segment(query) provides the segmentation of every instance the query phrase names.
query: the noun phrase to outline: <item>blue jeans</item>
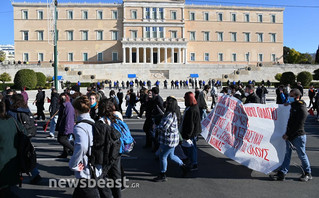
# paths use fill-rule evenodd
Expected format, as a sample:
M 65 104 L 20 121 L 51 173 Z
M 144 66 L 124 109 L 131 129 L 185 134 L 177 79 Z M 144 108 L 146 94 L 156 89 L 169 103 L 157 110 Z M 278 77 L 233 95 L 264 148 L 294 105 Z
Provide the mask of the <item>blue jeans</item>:
M 183 165 L 183 161 L 178 157 L 174 154 L 175 147 L 170 147 L 166 145 L 161 144 L 160 147 L 160 167 L 161 173 L 165 173 L 167 170 L 167 159 L 169 156 L 171 160 L 175 162 L 181 166 Z
M 135 105 L 128 104 L 126 112 L 126 117 L 128 117 L 128 118 L 132 117 L 132 108 L 137 114 L 138 116 L 139 114 L 139 113 L 135 107 Z
M 198 159 L 197 154 L 197 147 L 196 143 L 197 137 L 193 137 L 195 138 L 191 138 L 192 142 L 193 142 L 193 146 L 189 147 L 181 147 L 183 148 L 184 152 L 188 157 L 190 159 L 191 165 L 196 165 L 198 164 L 197 157 Z
M 206 109 L 201 109 L 200 116 L 201 114 L 201 120 L 204 120 L 207 116 L 207 114 Z
M 310 173 L 311 173 L 310 163 L 306 154 L 306 148 L 305 150 L 306 144 L 306 135 L 301 135 L 303 136 L 299 136 L 292 140 L 291 143 L 296 149 L 298 156 L 302 163 L 302 166 L 305 172 Z M 292 149 L 290 144 L 287 140 L 286 142 L 286 152 L 285 156 L 284 161 L 280 169 L 280 171 L 284 173 L 285 174 L 287 174 L 289 169 L 291 158 Z
M 50 135 L 53 136 L 54 136 L 56 125 L 58 118 L 57 114 L 56 116 L 53 116 L 55 117 L 51 119 L 50 124 Z
M 31 170 L 31 179 L 35 178 L 38 174 L 39 175 L 40 172 L 39 171 L 37 167 L 35 167 L 35 168 Z

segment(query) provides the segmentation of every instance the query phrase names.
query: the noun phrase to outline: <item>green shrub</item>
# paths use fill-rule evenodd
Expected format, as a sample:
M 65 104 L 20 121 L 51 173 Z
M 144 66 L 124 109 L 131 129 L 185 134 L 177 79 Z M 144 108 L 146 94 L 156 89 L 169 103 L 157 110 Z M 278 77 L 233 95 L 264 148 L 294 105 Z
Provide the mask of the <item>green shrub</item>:
M 46 79 L 47 82 L 49 83 L 53 82 L 53 77 L 51 76 L 47 76 Z
M 46 76 L 41 72 L 36 72 L 37 80 L 37 86 L 40 87 L 44 87 L 46 83 Z
M 280 82 L 281 80 L 282 74 L 281 73 L 277 73 L 275 76 L 275 79 Z
M 16 89 L 21 89 L 22 87 L 26 87 L 28 89 L 34 89 L 36 87 L 37 83 L 37 76 L 35 72 L 33 70 L 29 69 L 21 69 L 23 70 L 19 70 L 15 75 L 14 80 L 14 84 Z
M 297 76 L 297 80 L 299 83 L 300 81 L 303 86 L 308 86 L 311 82 L 313 79 L 313 77 L 311 73 L 307 71 L 304 71 L 300 72 Z
M 293 85 L 295 82 L 296 77 L 294 73 L 292 72 L 284 72 L 284 74 L 283 72 L 280 80 L 280 83 L 285 85 L 289 84 Z

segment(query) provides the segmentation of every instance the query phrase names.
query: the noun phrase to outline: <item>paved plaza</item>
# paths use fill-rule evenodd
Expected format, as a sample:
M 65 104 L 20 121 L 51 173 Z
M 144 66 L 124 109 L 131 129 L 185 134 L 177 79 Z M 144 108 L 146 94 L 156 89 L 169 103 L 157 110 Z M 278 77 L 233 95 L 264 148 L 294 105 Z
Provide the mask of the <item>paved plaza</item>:
M 268 176 L 264 174 L 253 171 L 225 157 L 210 146 L 200 137 L 198 144 L 199 149 L 198 152 L 199 170 L 188 174 L 187 178 L 182 178 L 180 169 L 174 163 L 169 163 L 167 175 L 169 181 L 162 183 L 155 183 L 150 180 L 159 172 L 159 162 L 151 151 L 143 148 L 145 140 L 145 135 L 142 129 L 144 119 L 136 119 L 134 115 L 134 119 L 125 120 L 130 128 L 133 136 L 137 143 L 132 153 L 123 156 L 122 160 L 129 186 L 122 193 L 123 197 L 142 198 L 153 198 L 172 197 L 181 198 L 223 197 L 227 198 L 238 197 L 272 197 L 289 198 L 296 197 L 311 198 L 318 197 L 319 190 L 318 186 L 319 182 L 318 178 L 319 172 L 319 132 L 318 130 L 319 124 L 312 115 L 308 117 L 305 127 L 307 134 L 307 153 L 309 157 L 313 173 L 313 180 L 307 183 L 303 183 L 298 181 L 301 171 L 297 166 L 301 164 L 295 152 L 293 154 L 290 171 L 287 176 L 287 180 L 283 182 L 279 182 L 269 181 Z M 21 197 L 72 197 L 73 188 L 49 188 L 49 179 L 70 179 L 74 178 L 74 174 L 68 167 L 68 160 L 56 158 L 62 150 L 62 146 L 58 143 L 56 139 L 46 139 L 47 133 L 44 132 L 42 126 L 45 122 L 40 122 L 38 128 L 38 133 L 36 137 L 32 139 L 37 151 L 38 159 L 38 167 L 43 178 L 38 185 L 32 185 L 28 184 L 29 179 L 26 175 L 22 189 L 15 186 L 14 190 L 17 195 Z M 161 94 L 164 98 L 169 95 L 173 95 L 181 99 L 187 90 L 172 90 L 161 90 Z M 270 89 L 269 102 L 274 103 L 274 90 Z M 36 92 L 29 92 L 30 99 L 34 98 Z M 49 97 L 49 90 L 45 93 Z

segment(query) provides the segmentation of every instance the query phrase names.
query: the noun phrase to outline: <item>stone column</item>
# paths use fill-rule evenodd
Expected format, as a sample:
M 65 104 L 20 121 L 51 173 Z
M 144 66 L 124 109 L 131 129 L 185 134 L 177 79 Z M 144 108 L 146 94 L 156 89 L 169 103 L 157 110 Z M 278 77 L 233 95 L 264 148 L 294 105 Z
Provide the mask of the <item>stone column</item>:
M 150 63 L 153 64 L 153 47 L 151 47 L 150 50 Z
M 174 48 L 171 48 L 171 63 L 174 63 Z
M 167 62 L 167 47 L 165 47 L 165 51 L 164 54 L 165 52 L 164 57 L 165 55 L 164 59 L 165 65 Z
M 132 47 L 130 47 L 129 50 L 129 63 L 132 63 Z
M 177 60 L 178 58 L 178 63 L 181 63 L 181 48 L 178 48 L 178 57 Z
M 136 50 L 136 63 L 139 63 L 139 47 L 137 47 Z
M 148 49 L 144 47 L 143 50 L 143 61 L 145 65 L 146 62 L 146 49 Z
M 161 48 L 159 48 L 161 47 L 157 48 L 157 62 L 159 65 L 161 61 L 159 60 L 161 60 L 160 57 L 160 52 Z
M 126 62 L 126 47 L 123 47 L 123 64 L 127 63 Z
M 184 48 L 184 64 L 187 64 L 187 48 Z

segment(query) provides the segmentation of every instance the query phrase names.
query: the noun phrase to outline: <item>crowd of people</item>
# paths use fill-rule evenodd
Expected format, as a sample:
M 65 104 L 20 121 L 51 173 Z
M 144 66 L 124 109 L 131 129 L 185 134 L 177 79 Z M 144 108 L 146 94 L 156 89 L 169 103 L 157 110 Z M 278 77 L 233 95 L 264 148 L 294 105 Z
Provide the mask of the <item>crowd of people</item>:
M 179 165 L 183 177 L 189 172 L 198 170 L 197 149 L 197 143 L 198 136 L 201 132 L 201 121 L 206 118 L 208 113 L 215 107 L 219 93 L 237 98 L 244 103 L 258 103 L 265 104 L 268 91 L 266 86 L 270 86 L 269 82 L 263 82 L 256 87 L 255 82 L 251 81 L 245 86 L 240 82 L 227 82 L 227 86 L 221 87 L 221 82 L 212 80 L 206 81 L 190 80 L 181 81 L 171 81 L 171 89 L 187 88 L 191 87 L 195 89 L 194 93 L 188 90 L 184 96 L 185 109 L 182 113 L 177 100 L 174 96 L 167 97 L 165 101 L 160 95 L 159 80 L 153 88 L 151 81 L 129 81 L 121 83 L 122 87 L 118 81 L 113 84 L 118 91 L 110 90 L 109 95 L 105 94 L 103 84 L 92 84 L 85 93 L 80 93 L 80 85 L 75 85 L 64 90 L 60 95 L 55 88 L 51 88 L 51 97 L 46 97 L 50 102 L 49 134 L 46 138 L 54 138 L 57 132 L 57 141 L 63 146 L 63 150 L 59 158 L 66 158 L 70 155 L 69 168 L 75 172 L 76 179 L 85 180 L 92 178 L 87 152 L 93 144 L 93 129 L 90 124 L 81 122 L 85 120 L 92 122 L 102 122 L 111 127 L 119 120 L 123 121 L 123 118 L 131 118 L 134 110 L 138 119 L 142 118 L 145 111 L 145 121 L 142 129 L 146 135 L 144 149 L 150 149 L 159 160 L 159 173 L 153 180 L 157 182 L 162 181 L 167 181 L 166 175 L 168 158 Z M 5 157 L 1 162 L 0 170 L 4 168 L 7 174 L 17 175 L 17 170 L 13 170 L 15 161 L 14 135 L 16 131 L 13 120 L 20 121 L 19 116 L 23 114 L 32 115 L 28 106 L 29 97 L 25 89 L 21 89 L 21 94 L 7 87 L 2 94 L 0 105 L 0 116 L 1 128 L 1 137 L 7 137 Z M 298 81 L 296 89 L 291 89 L 289 85 L 280 85 L 276 90 L 276 104 L 289 104 L 304 116 L 300 118 L 292 110 L 289 120 L 287 132 L 283 138 L 299 149 L 298 154 L 302 161 L 306 171 L 304 179 L 310 179 L 311 175 L 310 165 L 305 152 L 305 135 L 303 127 L 305 120 L 305 102 L 301 100 L 303 93 L 303 86 Z M 111 189 L 87 189 L 75 188 L 74 197 L 90 197 L 99 195 L 101 197 L 121 197 L 121 187 L 115 187 Z M 119 156 L 107 173 L 101 173 L 102 169 L 97 166 L 96 176 L 109 177 L 114 180 L 123 178 L 124 172 Z M 40 86 L 34 102 L 37 108 L 36 120 L 46 120 L 44 112 L 45 93 Z M 290 160 L 291 150 L 287 149 L 285 161 L 282 167 L 274 178 L 278 180 L 283 180 L 288 171 Z M 318 109 L 319 95 L 312 85 L 308 93 L 310 100 L 309 106 Z M 31 183 L 36 184 L 41 180 L 39 170 L 35 167 L 32 173 Z M 15 180 L 6 182 L 1 181 L 1 187 L 15 185 Z M 8 162 L 14 164 L 8 168 L 3 166 Z M 164 80 L 164 89 L 167 89 L 168 82 Z M 297 126 L 293 119 L 299 119 L 299 125 Z M 136 104 L 140 102 L 140 110 L 136 109 Z M 134 91 L 134 82 L 139 91 Z M 121 90 L 128 87 L 126 94 Z M 299 128 L 297 130 L 289 128 L 290 126 Z M 112 89 L 112 82 L 108 81 L 110 87 Z M 208 104 L 211 97 L 212 105 Z M 4 143 L 0 137 L 0 143 Z M 8 130 L 12 132 L 9 136 Z

